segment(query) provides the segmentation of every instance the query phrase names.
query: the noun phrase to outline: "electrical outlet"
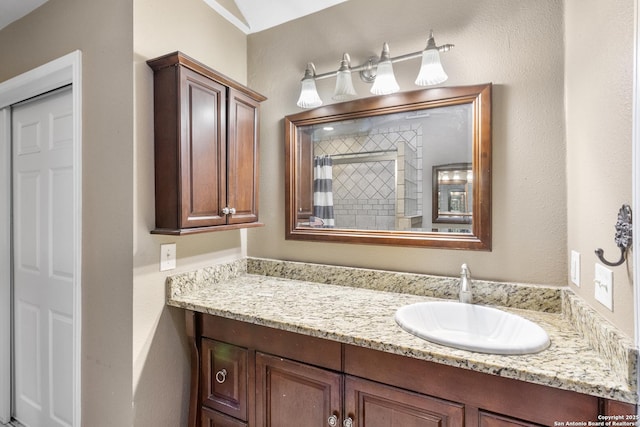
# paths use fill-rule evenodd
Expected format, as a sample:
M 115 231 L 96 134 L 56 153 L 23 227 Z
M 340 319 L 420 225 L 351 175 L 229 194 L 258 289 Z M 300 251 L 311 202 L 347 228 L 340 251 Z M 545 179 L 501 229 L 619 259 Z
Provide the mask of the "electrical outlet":
M 175 242 L 170 244 L 161 244 L 160 265 L 160 271 L 164 271 L 171 270 L 176 268 L 176 246 Z
M 571 266 L 570 264 L 571 272 L 570 270 L 571 275 L 570 277 L 572 283 L 579 287 L 580 285 L 580 253 L 572 250 L 571 253 Z
M 595 277 L 594 281 L 595 287 L 595 299 L 598 301 L 610 310 L 612 310 L 613 278 L 613 272 L 609 269 L 598 263 L 595 263 Z

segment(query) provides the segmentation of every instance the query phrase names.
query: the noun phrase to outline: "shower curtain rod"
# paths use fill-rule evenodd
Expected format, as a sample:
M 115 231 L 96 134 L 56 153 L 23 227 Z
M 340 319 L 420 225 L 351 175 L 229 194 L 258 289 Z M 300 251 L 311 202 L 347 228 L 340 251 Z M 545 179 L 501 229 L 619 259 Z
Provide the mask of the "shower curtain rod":
M 345 153 L 342 154 L 330 155 L 333 160 L 334 165 L 353 163 L 360 163 L 372 161 L 392 161 L 397 159 L 397 149 L 391 149 L 389 150 L 380 150 L 363 152 Z
M 396 153 L 398 149 L 391 149 L 387 150 L 383 150 L 367 151 L 359 152 L 347 153 L 328 155 L 332 158 L 342 158 L 354 156 L 367 155 L 376 155 L 381 154 Z

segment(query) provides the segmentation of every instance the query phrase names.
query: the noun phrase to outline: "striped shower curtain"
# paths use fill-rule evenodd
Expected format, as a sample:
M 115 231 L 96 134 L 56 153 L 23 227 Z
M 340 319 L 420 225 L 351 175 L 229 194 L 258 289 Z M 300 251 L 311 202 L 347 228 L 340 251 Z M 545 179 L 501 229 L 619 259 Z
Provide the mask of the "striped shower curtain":
M 329 155 L 324 156 L 314 156 L 314 179 L 313 184 L 314 198 L 313 215 L 315 218 L 313 222 L 320 224 L 325 228 L 331 228 L 335 226 L 332 185 L 332 169 L 333 161 Z

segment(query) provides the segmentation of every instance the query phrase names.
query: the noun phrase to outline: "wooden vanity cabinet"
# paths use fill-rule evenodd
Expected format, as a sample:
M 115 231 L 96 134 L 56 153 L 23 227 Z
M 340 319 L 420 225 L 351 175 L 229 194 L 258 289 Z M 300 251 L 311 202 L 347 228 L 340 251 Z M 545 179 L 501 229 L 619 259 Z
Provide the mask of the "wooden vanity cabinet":
M 148 65 L 154 70 L 154 117 L 156 229 L 151 233 L 162 234 L 184 234 L 260 225 L 258 221 L 258 160 L 259 104 L 267 98 L 179 52 L 148 61 Z
M 325 427 L 514 427 L 557 426 L 566 421 L 596 421 L 599 415 L 628 415 L 636 413 L 634 406 L 597 397 L 454 367 L 323 339 L 209 315 L 186 311 L 187 333 L 192 349 L 192 376 L 189 427 Z M 233 391 L 220 389 L 217 399 L 212 378 L 224 368 L 237 369 L 238 374 L 229 374 Z M 246 359 L 247 365 L 245 374 L 233 361 Z M 221 395 L 227 406 L 215 406 Z

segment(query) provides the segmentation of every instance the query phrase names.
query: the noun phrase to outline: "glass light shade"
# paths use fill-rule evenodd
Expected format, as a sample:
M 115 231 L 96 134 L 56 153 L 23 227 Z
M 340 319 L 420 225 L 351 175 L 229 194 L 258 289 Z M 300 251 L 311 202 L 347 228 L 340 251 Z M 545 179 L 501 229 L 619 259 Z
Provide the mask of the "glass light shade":
M 322 105 L 322 101 L 319 96 L 317 90 L 314 77 L 308 77 L 310 78 L 305 77 L 301 83 L 301 90 L 297 105 L 302 108 L 314 108 Z
M 419 73 L 415 82 L 416 85 L 423 86 L 436 85 L 442 83 L 448 79 L 448 77 L 443 68 L 440 61 L 439 50 L 428 48 L 423 51 L 422 58 L 422 64 Z
M 399 86 L 395 78 L 391 61 L 388 60 L 378 63 L 377 68 L 377 73 L 375 80 L 371 89 L 371 93 L 378 95 L 385 95 L 397 92 L 399 90 Z
M 355 97 L 357 94 L 354 88 L 351 76 L 351 72 L 347 69 L 348 70 L 339 70 L 337 73 L 335 90 L 334 91 L 333 99 L 337 101 L 344 101 Z

